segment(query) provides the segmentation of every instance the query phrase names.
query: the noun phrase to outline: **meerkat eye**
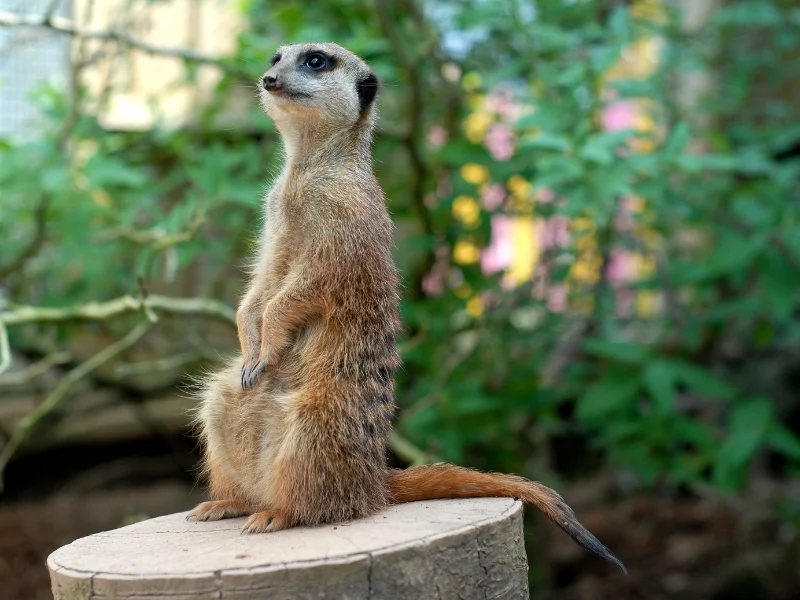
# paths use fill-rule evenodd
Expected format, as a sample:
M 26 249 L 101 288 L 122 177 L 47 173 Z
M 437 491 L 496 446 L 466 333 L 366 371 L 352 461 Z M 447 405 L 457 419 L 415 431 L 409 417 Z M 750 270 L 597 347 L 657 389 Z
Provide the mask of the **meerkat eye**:
M 324 69 L 328 64 L 327 58 L 323 54 L 315 53 L 308 56 L 305 61 L 304 66 L 314 71 L 319 71 Z
M 281 55 L 280 53 L 276 53 L 269 61 L 272 66 L 273 66 L 278 63 L 281 59 Z

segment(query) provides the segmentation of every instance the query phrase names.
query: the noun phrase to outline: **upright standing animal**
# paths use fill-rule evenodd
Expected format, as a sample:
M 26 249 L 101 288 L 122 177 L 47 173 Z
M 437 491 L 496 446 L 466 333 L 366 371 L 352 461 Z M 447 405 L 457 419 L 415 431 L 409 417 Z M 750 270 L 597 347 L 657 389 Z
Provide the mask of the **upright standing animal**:
M 582 526 L 558 493 L 541 484 L 515 476 L 483 473 L 443 463 L 400 470 L 386 468 L 385 449 L 394 410 L 394 371 L 401 365 L 395 341 L 400 325 L 398 317 L 398 274 L 391 255 L 392 227 L 381 188 L 372 171 L 371 144 L 376 113 L 377 78 L 365 61 L 332 43 L 307 43 L 280 47 L 262 81 L 261 102 L 282 136 L 286 163 L 266 199 L 266 225 L 246 293 L 236 315 L 243 358 L 201 383 L 201 406 L 198 417 L 205 449 L 205 470 L 213 500 L 196 506 L 188 518 L 202 521 L 249 515 L 242 532 L 254 533 L 349 520 L 369 515 L 393 503 L 439 498 L 516 497 L 535 505 L 579 544 L 625 570 L 621 562 Z

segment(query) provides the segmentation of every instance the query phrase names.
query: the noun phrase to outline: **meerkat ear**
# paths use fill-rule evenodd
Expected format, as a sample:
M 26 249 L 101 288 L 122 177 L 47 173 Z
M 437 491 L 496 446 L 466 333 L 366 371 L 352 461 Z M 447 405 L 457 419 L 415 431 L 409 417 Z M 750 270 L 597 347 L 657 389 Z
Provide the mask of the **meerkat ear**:
M 371 105 L 375 98 L 379 87 L 379 83 L 376 75 L 372 72 L 371 72 L 356 83 L 356 89 L 360 104 L 360 112 L 363 112 Z

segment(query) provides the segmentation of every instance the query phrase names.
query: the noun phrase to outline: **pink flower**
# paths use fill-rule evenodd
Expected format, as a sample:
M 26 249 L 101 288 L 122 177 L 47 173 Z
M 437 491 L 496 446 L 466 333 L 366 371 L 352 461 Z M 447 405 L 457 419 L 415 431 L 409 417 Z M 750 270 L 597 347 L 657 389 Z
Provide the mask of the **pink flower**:
M 486 106 L 489 111 L 493 112 L 505 120 L 515 120 L 519 112 L 519 107 L 512 99 L 509 93 L 503 90 L 492 92 L 486 99 Z
M 488 274 L 503 270 L 510 266 L 513 258 L 513 250 L 511 232 L 512 219 L 503 215 L 493 215 L 491 219 L 491 243 L 483 250 L 481 258 L 481 266 L 484 273 Z
M 447 142 L 448 136 L 447 131 L 440 125 L 434 125 L 429 128 L 427 135 L 427 141 L 430 146 L 434 148 L 440 148 Z
M 483 189 L 481 199 L 483 208 L 489 211 L 493 211 L 499 209 L 506 197 L 506 192 L 503 186 L 499 184 L 488 184 Z
M 613 282 L 624 282 L 633 280 L 636 276 L 636 258 L 634 254 L 627 251 L 618 250 L 612 251 L 607 270 L 608 279 Z
M 566 309 L 567 303 L 567 293 L 566 286 L 562 283 L 551 285 L 548 291 L 547 303 L 549 311 L 556 313 L 562 313 Z
M 569 243 L 569 220 L 565 217 L 561 215 L 555 215 L 547 219 L 539 221 L 540 233 L 540 243 L 543 249 L 558 247 L 566 247 Z
M 634 128 L 635 108 L 631 101 L 622 101 L 616 101 L 611 103 L 604 108 L 602 116 L 603 128 L 611 132 Z
M 513 133 L 509 127 L 502 123 L 495 123 L 490 128 L 484 140 L 485 145 L 495 160 L 504 161 L 512 157 L 514 153 L 515 137 Z
M 440 273 L 431 272 L 422 279 L 422 288 L 425 293 L 430 296 L 440 295 L 444 290 L 444 280 Z
M 615 227 L 621 231 L 631 231 L 636 225 L 634 213 L 638 211 L 640 202 L 637 198 L 629 196 L 620 197 L 618 210 L 614 220 Z
M 544 186 L 536 188 L 534 192 L 534 197 L 536 201 L 544 204 L 548 204 L 553 201 L 555 197 L 555 193 L 551 188 Z

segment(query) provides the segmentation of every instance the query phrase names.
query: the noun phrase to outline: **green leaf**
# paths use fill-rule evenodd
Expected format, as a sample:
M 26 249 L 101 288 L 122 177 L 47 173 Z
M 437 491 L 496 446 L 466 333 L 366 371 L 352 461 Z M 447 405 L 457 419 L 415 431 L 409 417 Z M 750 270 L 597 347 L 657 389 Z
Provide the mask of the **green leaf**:
M 763 235 L 753 235 L 746 237 L 738 233 L 730 231 L 723 231 L 720 236 L 710 256 L 704 260 L 699 260 L 693 265 L 684 264 L 682 268 L 674 270 L 674 274 L 677 281 L 686 282 L 697 282 L 726 275 L 744 270 L 758 253 L 765 247 L 766 239 Z
M 705 368 L 682 361 L 670 361 L 670 367 L 674 372 L 677 379 L 693 390 L 701 394 L 712 398 L 731 399 L 736 393 L 736 388 L 716 377 L 712 372 Z
M 579 151 L 579 155 L 586 160 L 603 166 L 611 164 L 617 157 L 616 151 L 624 142 L 631 135 L 631 131 L 617 131 L 615 132 L 608 132 L 591 135 Z
M 784 257 L 773 251 L 764 256 L 763 267 L 759 270 L 760 287 L 764 300 L 764 308 L 768 314 L 780 320 L 790 318 L 797 303 L 799 285 L 800 279 L 793 267 Z
M 569 140 L 561 135 L 544 132 L 526 136 L 521 139 L 520 146 L 526 149 L 536 149 L 562 151 L 563 152 L 571 149 L 571 144 Z
M 766 440 L 769 445 L 776 451 L 794 460 L 800 460 L 800 438 L 785 427 L 778 423 L 774 423 L 767 433 Z
M 768 431 L 772 428 L 774 419 L 772 404 L 767 398 L 754 398 L 737 406 L 733 411 L 730 418 L 730 430 L 718 453 L 713 472 L 713 479 L 718 486 L 727 491 L 735 491 L 744 485 L 747 466 L 764 441 Z
M 648 353 L 647 347 L 627 341 L 614 341 L 595 338 L 589 338 L 584 345 L 584 351 L 591 355 L 607 359 L 619 363 L 635 365 L 642 364 L 647 357 Z
M 671 363 L 667 361 L 657 360 L 646 367 L 642 375 L 642 384 L 652 399 L 656 408 L 663 413 L 672 413 L 675 409 L 675 390 L 677 379 L 677 375 Z
M 678 167 L 689 173 L 698 173 L 706 170 L 728 172 L 735 171 L 739 166 L 739 159 L 734 155 L 714 155 L 708 154 L 702 155 L 686 154 L 682 154 L 676 157 L 675 162 Z
M 681 152 L 689 141 L 691 136 L 691 130 L 688 124 L 684 122 L 680 122 L 672 132 L 664 148 L 664 154 L 669 157 L 675 157 Z
M 609 374 L 594 384 L 579 398 L 577 406 L 577 415 L 580 419 L 591 421 L 608 416 L 632 404 L 636 397 L 639 387 L 639 380 L 634 376 L 613 375 Z
M 125 186 L 134 188 L 143 186 L 146 182 L 146 178 L 144 174 L 141 170 L 133 168 L 126 163 L 116 159 L 107 157 L 100 154 L 95 154 L 90 158 L 85 167 L 87 176 L 94 186 L 103 187 L 113 185 Z

